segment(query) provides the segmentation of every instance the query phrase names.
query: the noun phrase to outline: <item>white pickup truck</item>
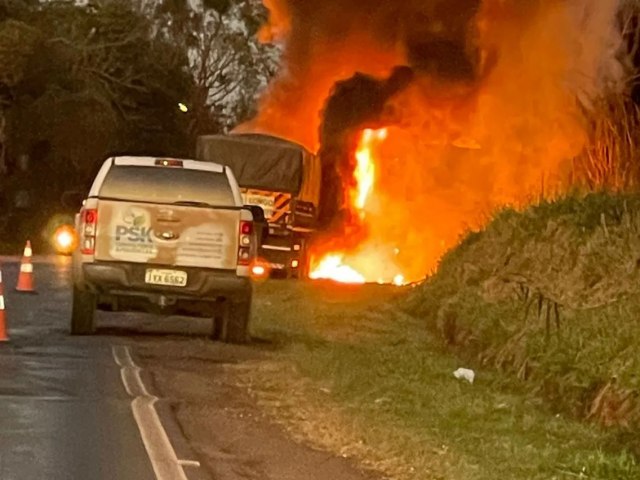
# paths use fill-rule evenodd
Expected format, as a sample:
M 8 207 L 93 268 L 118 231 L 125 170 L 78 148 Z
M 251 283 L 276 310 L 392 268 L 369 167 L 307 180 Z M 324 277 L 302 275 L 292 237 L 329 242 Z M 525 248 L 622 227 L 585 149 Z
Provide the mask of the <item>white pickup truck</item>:
M 226 342 L 241 343 L 247 339 L 252 297 L 251 265 L 257 248 L 254 231 L 252 207 L 244 207 L 235 177 L 229 168 L 213 163 L 178 159 L 127 156 L 110 158 L 104 162 L 76 219 L 79 245 L 73 256 L 73 301 L 71 323 L 71 334 L 92 334 L 95 330 L 95 309 L 114 311 L 140 311 L 210 317 L 213 321 L 212 337 Z

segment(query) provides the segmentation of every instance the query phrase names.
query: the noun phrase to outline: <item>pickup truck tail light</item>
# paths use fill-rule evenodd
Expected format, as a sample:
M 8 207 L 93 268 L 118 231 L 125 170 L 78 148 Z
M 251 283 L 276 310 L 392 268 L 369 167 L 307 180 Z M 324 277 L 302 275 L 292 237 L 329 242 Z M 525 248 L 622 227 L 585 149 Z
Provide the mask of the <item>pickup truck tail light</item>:
M 95 252 L 98 214 L 97 209 L 86 209 L 81 212 L 81 223 L 80 227 L 81 241 L 81 254 L 93 255 Z
M 253 235 L 253 222 L 249 221 L 241 221 L 239 231 L 238 264 L 242 266 L 246 266 L 250 265 L 251 261 L 252 233 Z

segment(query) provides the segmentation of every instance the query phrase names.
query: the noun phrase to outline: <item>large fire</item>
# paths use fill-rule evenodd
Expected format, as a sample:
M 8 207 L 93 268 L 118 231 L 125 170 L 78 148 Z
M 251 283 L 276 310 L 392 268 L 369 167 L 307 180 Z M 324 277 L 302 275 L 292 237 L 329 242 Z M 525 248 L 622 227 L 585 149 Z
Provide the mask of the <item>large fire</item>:
M 331 253 L 323 257 L 312 267 L 313 269 L 309 276 L 312 279 L 328 279 L 343 283 L 349 283 L 360 284 L 365 283 L 366 280 L 364 276 L 351 267 L 343 263 L 344 254 L 336 253 Z
M 374 186 L 376 170 L 372 152 L 373 144 L 373 140 L 384 140 L 387 134 L 387 130 L 383 129 L 376 131 L 368 129 L 363 132 L 359 147 L 355 154 L 357 162 L 354 176 L 356 181 L 356 185 L 351 194 L 353 204 L 359 213 L 360 218 L 364 219 L 365 213 L 364 209 Z
M 259 115 L 241 129 L 270 133 L 302 143 L 319 156 L 343 181 L 340 194 L 349 214 L 338 217 L 345 226 L 335 236 L 315 246 L 312 276 L 354 283 L 375 282 L 402 284 L 419 280 L 436 268 L 440 257 L 469 230 L 482 226 L 496 210 L 508 205 L 522 206 L 572 187 L 573 160 L 586 147 L 590 106 L 597 97 L 618 88 L 625 73 L 620 50 L 622 42 L 616 21 L 620 0 L 408 0 L 400 2 L 364 2 L 353 0 L 265 0 L 273 15 L 262 36 L 284 44 L 283 69 L 261 99 Z M 409 68 L 413 76 L 408 83 L 389 82 L 397 66 Z M 340 163 L 339 149 L 351 149 Z
M 404 275 L 397 271 L 390 277 L 384 272 L 390 267 L 385 256 L 374 250 L 363 250 L 362 246 L 367 244 L 368 239 L 363 237 L 363 242 L 353 247 L 345 245 L 350 239 L 345 239 L 345 243 L 339 238 L 317 246 L 312 259 L 310 279 L 328 279 L 343 283 L 364 283 L 368 280 L 380 283 L 392 283 L 399 285 L 405 284 Z M 376 160 L 375 155 L 376 149 L 387 137 L 388 130 L 384 128 L 379 130 L 365 129 L 362 133 L 355 154 L 356 161 L 352 188 L 346 192 L 347 208 L 353 223 L 350 229 L 365 232 L 372 231 L 372 223 L 380 218 L 376 205 L 372 200 L 375 194 L 376 176 Z M 322 254 L 321 252 L 327 249 L 331 252 Z M 373 215 L 367 215 L 368 208 Z M 369 275 L 364 275 L 361 271 L 366 271 Z

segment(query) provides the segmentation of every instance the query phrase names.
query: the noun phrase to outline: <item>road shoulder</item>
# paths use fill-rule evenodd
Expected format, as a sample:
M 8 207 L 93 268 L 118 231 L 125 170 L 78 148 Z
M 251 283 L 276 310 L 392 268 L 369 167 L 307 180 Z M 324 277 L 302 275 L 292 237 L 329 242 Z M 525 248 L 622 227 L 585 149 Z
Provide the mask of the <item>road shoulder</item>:
M 257 360 L 256 348 L 245 348 L 197 341 L 178 346 L 170 342 L 163 345 L 153 344 L 137 347 L 137 353 L 144 366 L 153 377 L 154 387 L 171 409 L 182 432 L 204 468 L 217 480 L 234 480 L 238 478 L 261 480 L 298 480 L 302 478 L 309 480 L 367 480 L 379 478 L 375 473 L 363 471 L 349 459 L 313 448 L 290 437 L 282 427 L 273 423 L 242 384 L 239 372 Z

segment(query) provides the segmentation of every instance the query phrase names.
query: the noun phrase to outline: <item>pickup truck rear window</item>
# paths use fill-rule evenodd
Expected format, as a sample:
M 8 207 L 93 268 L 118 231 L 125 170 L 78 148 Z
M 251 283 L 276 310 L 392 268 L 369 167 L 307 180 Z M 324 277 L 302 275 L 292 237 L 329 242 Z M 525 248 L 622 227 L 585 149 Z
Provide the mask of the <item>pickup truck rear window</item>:
M 107 174 L 99 192 L 99 197 L 130 201 L 150 202 L 167 204 L 180 203 L 206 204 L 214 206 L 235 206 L 235 201 L 232 190 L 227 177 L 224 173 L 188 169 L 144 166 L 121 166 L 113 165 Z

